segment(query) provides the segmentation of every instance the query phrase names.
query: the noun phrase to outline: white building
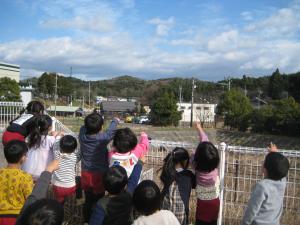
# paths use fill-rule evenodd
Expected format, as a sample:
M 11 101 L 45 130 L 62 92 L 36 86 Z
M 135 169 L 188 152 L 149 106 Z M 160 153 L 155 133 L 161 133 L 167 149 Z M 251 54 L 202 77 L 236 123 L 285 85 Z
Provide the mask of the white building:
M 7 77 L 17 81 L 19 84 L 20 76 L 20 66 L 12 64 L 8 64 L 6 63 L 0 62 L 0 78 Z
M 194 103 L 193 106 L 193 121 L 199 121 L 199 117 L 203 122 L 214 122 L 215 120 L 215 114 L 217 104 L 201 103 Z M 182 119 L 179 121 L 182 122 L 190 122 L 191 120 L 191 103 L 177 103 L 178 109 L 178 111 L 182 111 Z
M 20 89 L 20 93 L 22 101 L 25 104 L 23 105 L 27 105 L 31 100 L 32 102 L 33 96 L 33 89 L 31 85 L 30 86 L 24 87 L 21 86 Z

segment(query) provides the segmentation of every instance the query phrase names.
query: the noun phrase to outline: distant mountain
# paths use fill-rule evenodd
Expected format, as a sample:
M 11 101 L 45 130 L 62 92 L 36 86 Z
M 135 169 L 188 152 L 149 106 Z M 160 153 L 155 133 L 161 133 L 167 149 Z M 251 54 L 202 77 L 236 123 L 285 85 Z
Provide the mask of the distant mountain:
M 91 100 L 96 96 L 115 96 L 127 98 L 128 97 L 136 97 L 140 99 L 143 104 L 151 104 L 161 89 L 167 89 L 173 92 L 178 100 L 180 93 L 180 86 L 182 91 L 181 94 L 183 101 L 189 102 L 191 98 L 192 82 L 192 78 L 178 78 L 180 77 L 152 80 L 145 80 L 127 75 L 116 77 L 111 79 L 94 81 L 90 81 L 90 86 Z M 268 91 L 270 76 L 258 77 L 258 78 L 246 76 L 242 78 L 233 78 L 230 80 L 231 88 L 238 88 L 244 91 L 251 98 L 258 96 L 264 97 L 268 96 Z M 195 78 L 195 83 L 197 87 L 195 90 L 195 102 L 217 102 L 219 96 L 228 88 L 229 80 L 224 80 L 216 82 L 202 81 Z M 89 91 L 89 82 L 73 77 L 67 77 L 58 75 L 58 96 L 72 96 L 76 98 L 82 98 L 83 95 L 87 100 Z M 36 94 L 46 96 L 54 96 L 55 82 L 55 73 L 45 73 L 38 78 L 32 78 L 20 81 L 20 85 L 31 84 L 36 88 Z M 300 72 L 288 75 L 282 73 L 282 79 L 286 81 L 286 85 L 284 88 L 289 95 L 294 97 L 300 103 Z

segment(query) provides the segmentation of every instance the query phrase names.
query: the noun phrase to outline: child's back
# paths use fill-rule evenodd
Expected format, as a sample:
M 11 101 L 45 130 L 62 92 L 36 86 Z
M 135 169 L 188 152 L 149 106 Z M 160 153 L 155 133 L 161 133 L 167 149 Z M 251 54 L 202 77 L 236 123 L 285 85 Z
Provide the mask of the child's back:
M 133 225 L 154 225 L 152 224 L 159 225 L 180 225 L 180 223 L 172 212 L 167 210 L 160 210 L 161 202 L 161 194 L 159 188 L 153 181 L 149 180 L 143 180 L 137 187 L 134 192 L 133 197 L 133 203 L 135 208 L 140 215 L 134 222 Z
M 146 133 L 142 132 L 140 137 L 139 144 L 136 136 L 129 128 L 124 128 L 122 129 L 118 129 L 113 140 L 113 150 L 109 152 L 109 165 L 111 166 L 115 165 L 119 165 L 125 168 L 128 177 L 130 176 L 133 169 L 136 164 L 140 158 L 144 156 L 148 151 L 149 143 L 148 137 Z
M 36 180 L 45 169 L 48 164 L 54 159 L 53 147 L 57 137 L 48 135 L 51 130 L 52 126 L 52 120 L 50 116 L 46 115 L 40 116 L 39 125 L 40 135 L 36 135 L 34 138 L 30 136 L 28 139 L 29 150 L 27 154 L 27 158 L 25 162 L 22 166 L 22 169 L 33 176 L 34 179 Z
M 84 121 L 84 126 L 81 127 L 79 135 L 79 139 L 81 152 L 81 186 L 85 193 L 85 202 L 83 211 L 84 213 L 84 219 L 87 224 L 90 219 L 91 213 L 91 209 L 98 200 L 98 199 L 104 195 L 104 189 L 102 179 L 103 179 L 103 175 L 108 169 L 109 164 L 108 159 L 108 150 L 107 146 L 108 144 L 114 136 L 118 123 L 118 119 L 114 118 L 106 132 L 101 132 L 104 121 L 102 116 L 95 112 L 86 117 Z
M 132 194 L 139 180 L 142 168 L 142 166 L 139 162 L 135 167 L 130 177 L 127 180 L 127 174 L 124 168 L 120 166 L 116 166 L 110 167 L 108 171 L 104 177 L 104 183 L 105 189 L 108 194 L 99 200 L 94 211 L 89 224 L 92 225 L 128 225 L 132 224 Z
M 48 164 L 54 159 L 53 147 L 56 140 L 55 136 L 50 136 L 46 135 L 48 136 L 42 136 L 42 141 L 39 147 L 34 147 L 30 148 L 27 154 L 27 159 L 23 165 L 21 169 L 32 175 L 35 180 L 36 180 L 45 169 Z
M 21 165 L 24 161 L 26 157 L 27 148 L 26 143 L 18 140 L 14 140 L 7 143 L 7 144 L 4 148 L 5 157 L 8 163 L 7 167 L 0 169 L 0 224 L 10 224 L 9 221 L 13 224 L 12 220 L 15 221 L 27 198 L 30 194 L 32 190 L 33 186 L 33 181 L 31 175 L 26 173 L 20 169 Z
M 183 148 L 177 147 L 169 153 L 164 160 L 164 164 L 162 170 L 160 178 L 163 183 L 162 197 L 163 195 L 162 209 L 170 210 L 174 213 L 178 220 L 182 225 L 188 224 L 189 210 L 189 204 L 190 196 L 192 188 L 195 188 L 195 175 L 191 171 L 187 169 L 189 165 L 189 154 L 187 150 Z
M 39 116 L 43 114 L 44 112 L 44 108 L 43 104 L 37 101 L 33 101 L 28 104 L 26 108 L 25 113 L 23 113 L 17 118 L 10 122 L 10 125 L 8 126 L 6 130 L 3 134 L 2 139 L 3 145 L 6 145 L 9 141 L 14 140 L 18 140 L 25 141 L 25 139 L 28 135 L 37 130 L 38 130 L 38 124 Z
M 58 146 L 55 147 L 54 150 L 55 159 L 60 159 L 60 165 L 59 169 L 54 172 L 52 180 L 53 185 L 53 189 L 55 197 L 59 202 L 63 203 L 66 197 L 75 194 L 76 188 L 76 184 L 75 180 L 76 174 L 76 164 L 80 159 L 80 153 L 77 147 L 77 141 L 74 137 L 70 135 L 65 135 L 67 136 L 62 137 Z
M 242 225 L 280 225 L 280 219 L 283 209 L 283 202 L 284 194 L 286 186 L 286 177 L 288 173 L 289 167 L 289 162 L 287 158 L 281 154 L 277 152 L 277 147 L 271 144 L 271 152 L 267 154 L 263 166 L 263 173 L 265 178 L 257 183 L 252 193 L 249 201 L 243 218 Z
M 196 225 L 199 224 L 207 223 L 212 225 L 217 224 L 218 217 L 220 204 L 219 196 L 220 186 L 218 170 L 219 160 L 220 160 L 218 151 L 214 145 L 209 141 L 207 136 L 202 128 L 200 123 L 197 123 L 197 128 L 199 133 L 200 141 L 198 146 L 194 155 L 193 165 L 195 169 L 196 181 L 197 206 L 196 213 Z
M 103 123 L 103 118 L 101 124 L 96 132 L 89 132 L 89 128 L 87 128 L 87 125 L 81 127 L 79 135 L 80 146 L 82 154 L 82 169 L 88 171 L 92 171 L 105 172 L 108 168 L 108 151 L 107 144 L 111 141 L 113 137 L 118 123 L 118 119 L 113 119 L 109 127 L 106 132 L 100 133 Z M 92 117 L 100 117 L 100 115 L 94 115 L 92 114 L 87 117 L 89 119 L 95 119 Z
M 286 186 L 286 179 L 284 179 L 277 181 L 272 180 L 268 179 L 264 179 L 258 182 L 255 187 L 251 195 L 251 199 L 248 203 L 248 207 L 245 213 L 242 225 L 243 224 L 247 224 L 279 225 L 280 223 L 280 218 L 282 213 L 283 207 L 283 199 Z

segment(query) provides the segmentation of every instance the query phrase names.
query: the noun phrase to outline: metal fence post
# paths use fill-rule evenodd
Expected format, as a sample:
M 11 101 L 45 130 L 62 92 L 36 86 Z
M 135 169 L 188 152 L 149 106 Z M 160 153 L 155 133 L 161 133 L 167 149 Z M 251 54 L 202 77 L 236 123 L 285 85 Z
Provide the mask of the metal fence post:
M 219 195 L 220 201 L 220 208 L 219 212 L 218 225 L 222 225 L 223 212 L 224 192 L 224 185 L 225 167 L 225 162 L 226 158 L 225 157 L 226 143 L 222 142 L 221 144 L 220 142 L 219 149 L 221 154 L 220 155 L 220 170 L 219 168 L 220 174 L 219 173 L 220 179 L 220 197 Z

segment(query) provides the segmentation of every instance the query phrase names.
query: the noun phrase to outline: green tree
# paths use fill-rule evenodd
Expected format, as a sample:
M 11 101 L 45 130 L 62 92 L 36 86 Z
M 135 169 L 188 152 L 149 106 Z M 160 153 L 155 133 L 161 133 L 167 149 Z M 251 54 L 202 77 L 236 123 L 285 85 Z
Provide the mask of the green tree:
M 165 90 L 161 92 L 161 93 L 154 103 L 151 108 L 151 112 L 150 114 L 153 125 L 164 126 L 173 125 L 177 126 L 178 122 L 181 118 L 181 114 L 182 113 L 177 110 L 177 106 L 176 104 L 177 102 L 173 93 Z
M 275 69 L 277 70 L 271 75 L 269 82 L 268 91 L 269 96 L 274 99 L 280 99 L 282 95 L 286 88 L 286 81 L 281 74 L 280 75 L 279 69 Z
M 228 125 L 233 128 L 238 128 L 238 129 L 243 131 L 247 129 L 249 127 L 250 123 L 250 118 L 252 110 L 252 106 L 251 106 L 249 98 L 244 95 L 243 93 L 236 89 L 232 89 L 232 90 L 227 92 L 221 96 L 220 102 L 218 106 L 218 113 L 225 116 L 225 125 Z
M 253 112 L 251 116 L 252 130 L 252 131 L 257 132 L 269 132 L 271 133 L 273 129 L 275 123 L 274 122 L 274 117 L 273 119 L 274 112 L 273 107 L 270 105 L 266 105 L 258 109 L 253 110 Z
M 288 97 L 290 98 L 274 101 L 273 105 L 274 109 L 273 110 L 274 132 L 282 134 L 291 135 L 296 135 L 300 136 L 300 107 L 299 103 L 297 103 L 293 97 Z
M 21 100 L 20 95 L 20 89 L 18 83 L 14 80 L 11 79 L 7 77 L 3 77 L 5 78 L 0 78 L 0 97 L 1 101 L 19 101 Z
M 277 100 L 273 101 L 270 105 L 266 105 L 261 108 L 254 111 L 252 115 L 252 125 L 253 131 L 262 132 L 266 132 L 276 134 L 289 135 L 296 136 L 300 136 L 300 105 L 291 97 L 285 99 Z
M 39 94 L 43 96 L 44 97 L 53 97 L 55 92 L 55 78 L 56 74 L 54 73 L 43 73 L 39 79 L 38 79 L 37 83 L 37 87 Z

